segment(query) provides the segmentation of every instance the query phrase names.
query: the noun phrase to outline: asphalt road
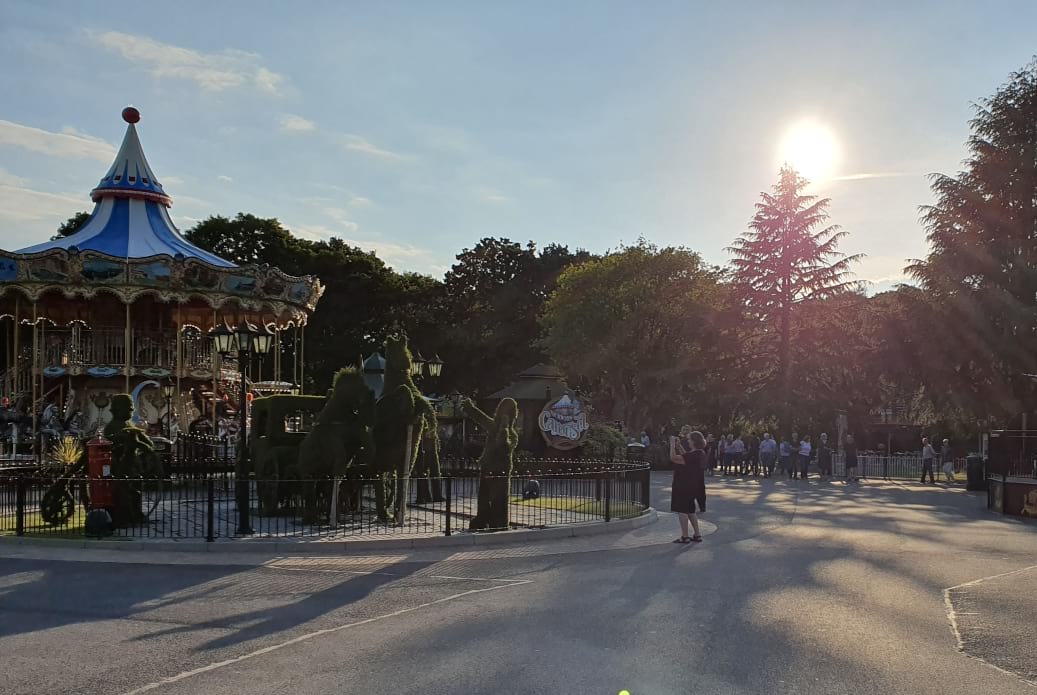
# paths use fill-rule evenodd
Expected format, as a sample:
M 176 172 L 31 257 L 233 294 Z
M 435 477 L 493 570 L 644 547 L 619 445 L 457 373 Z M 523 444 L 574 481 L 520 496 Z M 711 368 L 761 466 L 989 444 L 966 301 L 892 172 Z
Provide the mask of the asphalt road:
M 254 695 L 281 693 L 563 693 L 568 694 L 821 693 L 1035 693 L 1037 654 L 1031 625 L 1037 612 L 1037 569 L 1037 525 L 989 515 L 980 495 L 913 484 L 875 483 L 849 488 L 841 483 L 710 480 L 709 520 L 717 527 L 701 545 L 674 546 L 675 517 L 623 535 L 483 550 L 442 550 L 362 557 L 262 558 L 246 555 L 107 553 L 0 546 L 0 693 L 18 693 L 247 693 Z M 668 509 L 667 476 L 658 473 L 653 481 L 657 508 Z

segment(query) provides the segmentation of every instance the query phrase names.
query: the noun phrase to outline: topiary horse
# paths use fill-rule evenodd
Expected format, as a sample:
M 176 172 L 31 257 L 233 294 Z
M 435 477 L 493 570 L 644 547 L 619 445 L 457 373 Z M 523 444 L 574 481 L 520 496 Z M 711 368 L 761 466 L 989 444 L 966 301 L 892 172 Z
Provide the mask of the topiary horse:
M 374 394 L 364 382 L 362 374 L 356 367 L 347 367 L 337 373 L 326 404 L 299 448 L 299 469 L 304 479 L 315 481 L 307 484 L 304 518 L 311 522 L 319 516 L 319 500 L 330 498 L 330 479 L 342 478 L 351 467 L 366 471 L 370 468 L 374 453 L 373 433 L 375 410 Z
M 385 376 L 383 394 L 376 404 L 375 442 L 376 446 L 375 469 L 383 483 L 376 488 L 379 518 L 403 523 L 410 477 L 421 452 L 421 443 L 425 444 L 427 463 L 421 473 L 428 478 L 437 478 L 440 474 L 438 432 L 435 412 L 411 378 L 412 359 L 406 336 L 387 339 Z M 440 500 L 441 495 L 437 485 L 431 496 Z
M 492 418 L 480 409 L 469 399 L 464 400 L 464 413 L 487 432 L 486 443 L 478 462 L 480 471 L 477 514 L 470 522 L 469 530 L 494 530 L 509 528 L 510 480 L 514 463 L 514 453 L 518 445 L 518 433 L 515 425 L 518 414 L 517 402 L 510 398 L 504 398 L 498 404 Z

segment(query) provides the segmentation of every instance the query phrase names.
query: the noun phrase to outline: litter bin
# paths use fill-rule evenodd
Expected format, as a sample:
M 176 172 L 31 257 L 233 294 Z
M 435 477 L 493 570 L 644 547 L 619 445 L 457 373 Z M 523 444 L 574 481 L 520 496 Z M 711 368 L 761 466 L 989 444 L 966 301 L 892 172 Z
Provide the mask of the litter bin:
M 967 482 L 966 489 L 970 491 L 986 491 L 987 489 L 984 460 L 980 455 L 971 455 L 967 457 Z
M 646 454 L 646 447 L 640 443 L 629 443 L 626 447 L 626 452 L 628 460 L 641 462 L 645 460 Z

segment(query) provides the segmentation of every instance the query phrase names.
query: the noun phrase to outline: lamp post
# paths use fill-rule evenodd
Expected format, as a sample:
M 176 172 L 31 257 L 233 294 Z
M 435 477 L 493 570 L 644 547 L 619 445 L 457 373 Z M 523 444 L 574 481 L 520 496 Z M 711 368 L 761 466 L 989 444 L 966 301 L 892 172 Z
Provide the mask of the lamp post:
M 164 384 L 162 386 L 162 393 L 164 397 L 166 406 L 166 435 L 167 439 L 172 440 L 171 432 L 172 414 L 171 404 L 175 386 L 170 379 Z
M 242 320 L 238 327 L 232 330 L 225 323 L 209 332 L 218 353 L 226 358 L 236 351 L 238 359 L 240 384 L 238 408 L 239 420 L 239 436 L 235 475 L 236 479 L 236 497 L 239 516 L 236 535 L 249 535 L 255 532 L 251 527 L 250 518 L 247 435 L 247 368 L 249 358 L 253 355 L 263 356 L 269 352 L 272 343 L 273 335 L 266 326 L 258 329 L 246 320 Z

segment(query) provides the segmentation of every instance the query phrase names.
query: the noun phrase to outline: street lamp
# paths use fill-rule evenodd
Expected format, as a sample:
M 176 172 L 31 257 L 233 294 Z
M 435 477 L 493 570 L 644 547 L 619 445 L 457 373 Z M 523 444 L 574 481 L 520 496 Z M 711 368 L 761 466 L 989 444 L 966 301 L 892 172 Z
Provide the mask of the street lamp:
M 170 380 L 167 381 L 161 388 L 165 401 L 166 407 L 166 435 L 167 439 L 172 440 L 171 432 L 172 414 L 171 404 L 174 392 L 174 383 Z
M 210 331 L 216 349 L 222 357 L 226 358 L 236 351 L 239 365 L 240 388 L 238 405 L 239 425 L 239 437 L 235 476 L 237 504 L 239 515 L 237 535 L 248 535 L 254 533 L 250 521 L 250 485 L 248 476 L 247 421 L 247 368 L 250 357 L 254 355 L 261 357 L 269 352 L 272 342 L 272 334 L 266 326 L 258 329 L 244 318 L 234 330 L 224 324 Z
M 419 350 L 412 356 L 411 375 L 417 377 L 422 377 L 426 361 L 421 354 Z
M 437 378 L 441 375 L 444 363 L 437 353 L 432 359 L 426 362 L 428 371 L 430 377 Z

